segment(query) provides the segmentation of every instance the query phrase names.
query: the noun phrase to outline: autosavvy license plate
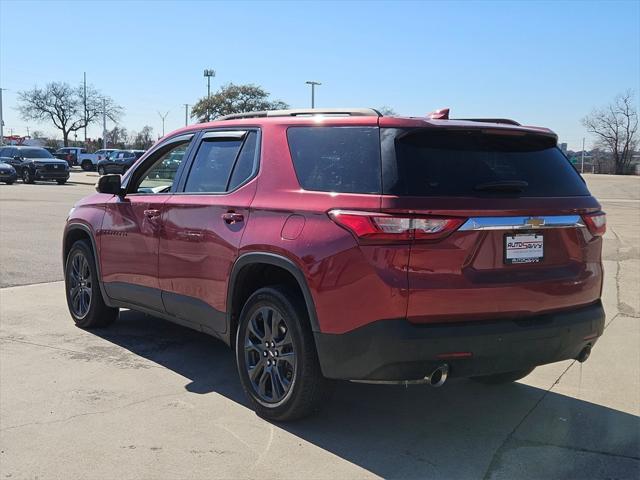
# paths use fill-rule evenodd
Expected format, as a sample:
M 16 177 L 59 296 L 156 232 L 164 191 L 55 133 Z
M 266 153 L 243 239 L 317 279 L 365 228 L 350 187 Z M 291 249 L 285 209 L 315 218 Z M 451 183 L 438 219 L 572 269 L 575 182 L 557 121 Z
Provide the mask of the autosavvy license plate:
M 514 235 L 505 235 L 505 241 L 504 260 L 506 264 L 538 263 L 542 261 L 544 256 L 544 240 L 542 234 L 518 234 Z

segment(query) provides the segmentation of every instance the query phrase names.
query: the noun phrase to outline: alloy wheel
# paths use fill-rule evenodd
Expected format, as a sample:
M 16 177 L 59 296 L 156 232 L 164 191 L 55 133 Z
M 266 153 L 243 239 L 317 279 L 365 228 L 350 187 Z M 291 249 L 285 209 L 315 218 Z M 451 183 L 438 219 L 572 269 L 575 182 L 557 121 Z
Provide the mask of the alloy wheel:
M 81 253 L 77 253 L 72 259 L 71 270 L 69 274 L 70 278 L 68 284 L 70 303 L 73 314 L 79 318 L 84 318 L 87 314 L 91 306 L 92 292 L 92 279 L 91 270 L 87 258 Z
M 269 403 L 276 403 L 285 398 L 292 386 L 296 371 L 296 355 L 292 337 L 285 319 L 278 311 L 271 307 L 266 306 L 258 309 L 249 320 L 245 332 L 244 344 L 245 366 L 250 382 L 256 395 L 263 401 Z

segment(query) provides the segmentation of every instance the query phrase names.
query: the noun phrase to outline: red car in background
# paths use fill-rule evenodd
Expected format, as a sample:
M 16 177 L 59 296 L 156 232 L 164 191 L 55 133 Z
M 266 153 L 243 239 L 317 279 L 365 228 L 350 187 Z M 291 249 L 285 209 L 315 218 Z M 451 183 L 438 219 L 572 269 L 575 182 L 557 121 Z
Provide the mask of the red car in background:
M 263 111 L 229 116 L 210 123 L 191 126 L 165 136 L 123 175 L 101 176 L 96 193 L 80 201 L 70 213 L 64 233 L 63 248 L 67 300 L 73 321 L 81 328 L 105 327 L 117 318 L 120 307 L 141 311 L 211 334 L 234 348 L 242 385 L 257 413 L 273 420 L 291 420 L 311 413 L 325 403 L 332 379 L 388 383 L 424 383 L 440 386 L 450 377 L 466 377 L 489 383 L 516 381 L 538 365 L 569 359 L 585 360 L 604 328 L 604 313 L 600 299 L 603 277 L 601 250 L 606 216 L 580 176 L 557 147 L 557 136 L 549 130 L 500 119 L 450 120 L 444 111 L 426 118 L 386 117 L 371 109 Z

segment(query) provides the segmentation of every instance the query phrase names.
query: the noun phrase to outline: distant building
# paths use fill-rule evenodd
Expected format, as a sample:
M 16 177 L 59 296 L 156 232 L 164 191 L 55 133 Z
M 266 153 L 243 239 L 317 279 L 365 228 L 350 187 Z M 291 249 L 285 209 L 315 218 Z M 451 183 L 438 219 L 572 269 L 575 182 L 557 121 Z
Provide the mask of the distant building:
M 567 143 L 559 143 L 558 146 L 565 155 L 567 154 Z

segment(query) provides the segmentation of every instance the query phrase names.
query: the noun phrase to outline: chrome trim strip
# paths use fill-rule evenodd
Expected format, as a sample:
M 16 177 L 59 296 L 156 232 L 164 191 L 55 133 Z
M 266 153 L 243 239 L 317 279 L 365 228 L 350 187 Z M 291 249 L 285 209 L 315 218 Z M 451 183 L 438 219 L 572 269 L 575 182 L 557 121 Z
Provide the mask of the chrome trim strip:
M 473 217 L 468 219 L 457 231 L 497 230 L 526 230 L 537 229 L 582 227 L 586 226 L 579 215 L 563 215 L 561 216 L 522 216 L 500 217 Z

